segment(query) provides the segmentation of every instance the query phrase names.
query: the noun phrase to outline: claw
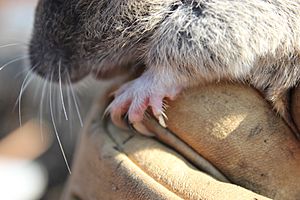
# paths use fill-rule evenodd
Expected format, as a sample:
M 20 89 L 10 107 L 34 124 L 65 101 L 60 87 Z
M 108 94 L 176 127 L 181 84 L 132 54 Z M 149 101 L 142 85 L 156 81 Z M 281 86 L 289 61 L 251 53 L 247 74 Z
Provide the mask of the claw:
M 126 113 L 129 106 L 129 102 L 125 102 L 120 106 L 118 107 L 114 106 L 113 101 L 106 109 L 104 113 L 104 116 L 110 114 L 111 119 L 114 124 L 120 128 L 124 129 L 128 129 L 128 127 L 123 118 Z
M 168 119 L 167 115 L 163 112 L 161 112 L 161 116 L 162 115 L 164 119 L 168 120 Z
M 139 132 L 145 135 L 152 135 L 141 122 L 148 107 L 150 107 L 153 114 L 157 119 L 162 127 L 166 127 L 166 122 L 164 121 L 168 119 L 164 112 L 167 106 L 164 101 L 164 98 L 174 99 L 175 97 L 181 89 L 173 85 L 169 87 L 157 85 L 157 83 L 146 77 L 141 76 L 137 79 L 125 84 L 121 88 L 114 92 L 115 98 L 106 111 L 110 113 L 112 121 L 118 126 L 123 127 L 121 128 L 128 127 L 123 119 L 123 115 L 127 114 L 129 122 Z
M 132 125 L 136 131 L 146 136 L 148 136 L 152 137 L 155 135 L 147 129 L 142 123 L 138 122 L 133 124 Z
M 158 115 L 158 121 L 161 126 L 165 128 L 167 127 L 166 122 L 165 124 L 165 120 L 163 116 L 164 115 L 160 115 L 159 117 Z

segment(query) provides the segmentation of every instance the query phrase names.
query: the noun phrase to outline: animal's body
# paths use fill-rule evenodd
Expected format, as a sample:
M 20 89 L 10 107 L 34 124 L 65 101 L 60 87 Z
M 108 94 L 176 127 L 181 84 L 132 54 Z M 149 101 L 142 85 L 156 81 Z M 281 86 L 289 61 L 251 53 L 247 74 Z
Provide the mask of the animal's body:
M 97 78 L 105 78 L 125 72 L 131 73 L 144 66 L 144 72 L 137 78 L 126 84 L 115 93 L 115 99 L 108 108 L 113 120 L 119 124 L 121 116 L 127 113 L 131 122 L 140 122 L 147 107 L 151 107 L 155 116 L 160 117 L 163 111 L 162 100 L 166 97 L 173 99 L 181 90 L 195 85 L 224 80 L 248 83 L 262 92 L 265 97 L 284 118 L 289 121 L 286 104 L 288 91 L 298 83 L 300 79 L 300 1 L 294 0 L 142 0 L 40 0 L 36 15 L 35 27 L 30 47 L 31 61 L 35 71 L 45 77 L 56 81 L 60 73 L 64 80 L 70 74 L 70 80 L 75 81 L 92 72 Z

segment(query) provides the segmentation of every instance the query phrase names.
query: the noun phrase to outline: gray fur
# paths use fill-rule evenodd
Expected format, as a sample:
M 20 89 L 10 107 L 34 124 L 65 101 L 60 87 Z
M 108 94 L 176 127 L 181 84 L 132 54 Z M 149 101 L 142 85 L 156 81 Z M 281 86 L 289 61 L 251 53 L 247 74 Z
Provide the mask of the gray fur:
M 33 66 L 37 65 L 36 71 L 46 77 L 49 73 L 58 74 L 58 60 L 62 62 L 63 74 L 68 72 L 73 80 L 79 79 L 91 71 L 96 72 L 98 77 L 105 77 L 125 72 L 135 71 L 137 67 L 147 66 L 145 74 L 149 74 L 160 85 L 170 86 L 174 84 L 186 87 L 202 83 L 223 80 L 247 82 L 263 92 L 268 100 L 272 102 L 277 110 L 284 116 L 286 108 L 284 101 L 288 90 L 299 82 L 300 76 L 300 60 L 299 56 L 300 44 L 300 1 L 295 0 L 153 0 L 40 0 L 37 10 L 35 26 L 30 49 Z

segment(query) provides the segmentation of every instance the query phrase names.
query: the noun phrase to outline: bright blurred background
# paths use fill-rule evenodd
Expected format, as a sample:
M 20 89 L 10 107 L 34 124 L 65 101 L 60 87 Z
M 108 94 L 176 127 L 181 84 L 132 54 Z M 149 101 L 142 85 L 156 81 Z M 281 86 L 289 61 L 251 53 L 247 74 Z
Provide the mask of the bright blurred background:
M 28 78 L 26 68 L 30 64 L 26 57 L 27 45 L 30 39 L 30 35 L 33 22 L 34 10 L 38 0 L 0 0 L 0 200 L 13 200 L 58 199 L 66 179 L 69 173 L 54 131 L 54 125 L 57 125 L 57 133 L 60 137 L 61 142 L 68 162 L 71 166 L 74 149 L 81 127 L 80 118 L 84 119 L 92 100 L 97 87 L 97 84 L 90 80 L 82 86 L 75 87 L 75 95 L 80 108 L 76 109 L 76 104 L 69 91 L 66 100 L 66 104 L 67 120 L 64 114 L 61 102 L 57 96 L 55 100 L 52 99 L 54 117 L 51 119 L 50 110 L 50 105 L 49 90 L 42 91 L 43 82 L 41 80 Z

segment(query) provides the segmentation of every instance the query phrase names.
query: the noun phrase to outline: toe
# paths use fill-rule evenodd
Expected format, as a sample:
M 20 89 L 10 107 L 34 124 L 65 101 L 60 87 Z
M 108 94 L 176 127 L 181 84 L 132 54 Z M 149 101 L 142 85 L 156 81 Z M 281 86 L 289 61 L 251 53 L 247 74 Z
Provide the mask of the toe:
M 144 116 L 144 114 L 149 104 L 149 98 L 139 99 L 141 98 L 135 98 L 132 102 L 128 111 L 128 116 L 129 120 L 131 123 L 140 122 L 143 120 Z
M 151 107 L 151 109 L 153 113 L 153 115 L 157 117 L 160 116 L 164 109 L 163 108 L 163 96 L 159 96 L 161 95 L 157 96 L 152 96 L 150 99 L 150 103 L 149 103 Z
M 159 122 L 160 125 L 164 127 L 166 127 L 166 124 L 165 119 L 167 119 L 167 117 L 164 112 L 164 106 L 165 108 L 163 101 L 163 96 L 154 96 L 150 98 L 150 104 L 153 115 L 156 117 Z
M 125 123 L 123 118 L 127 111 L 129 107 L 130 103 L 129 101 L 126 102 L 120 105 L 117 105 L 113 103 L 108 108 L 110 113 L 111 119 L 114 124 L 120 128 L 127 129 L 127 127 L 126 123 Z

